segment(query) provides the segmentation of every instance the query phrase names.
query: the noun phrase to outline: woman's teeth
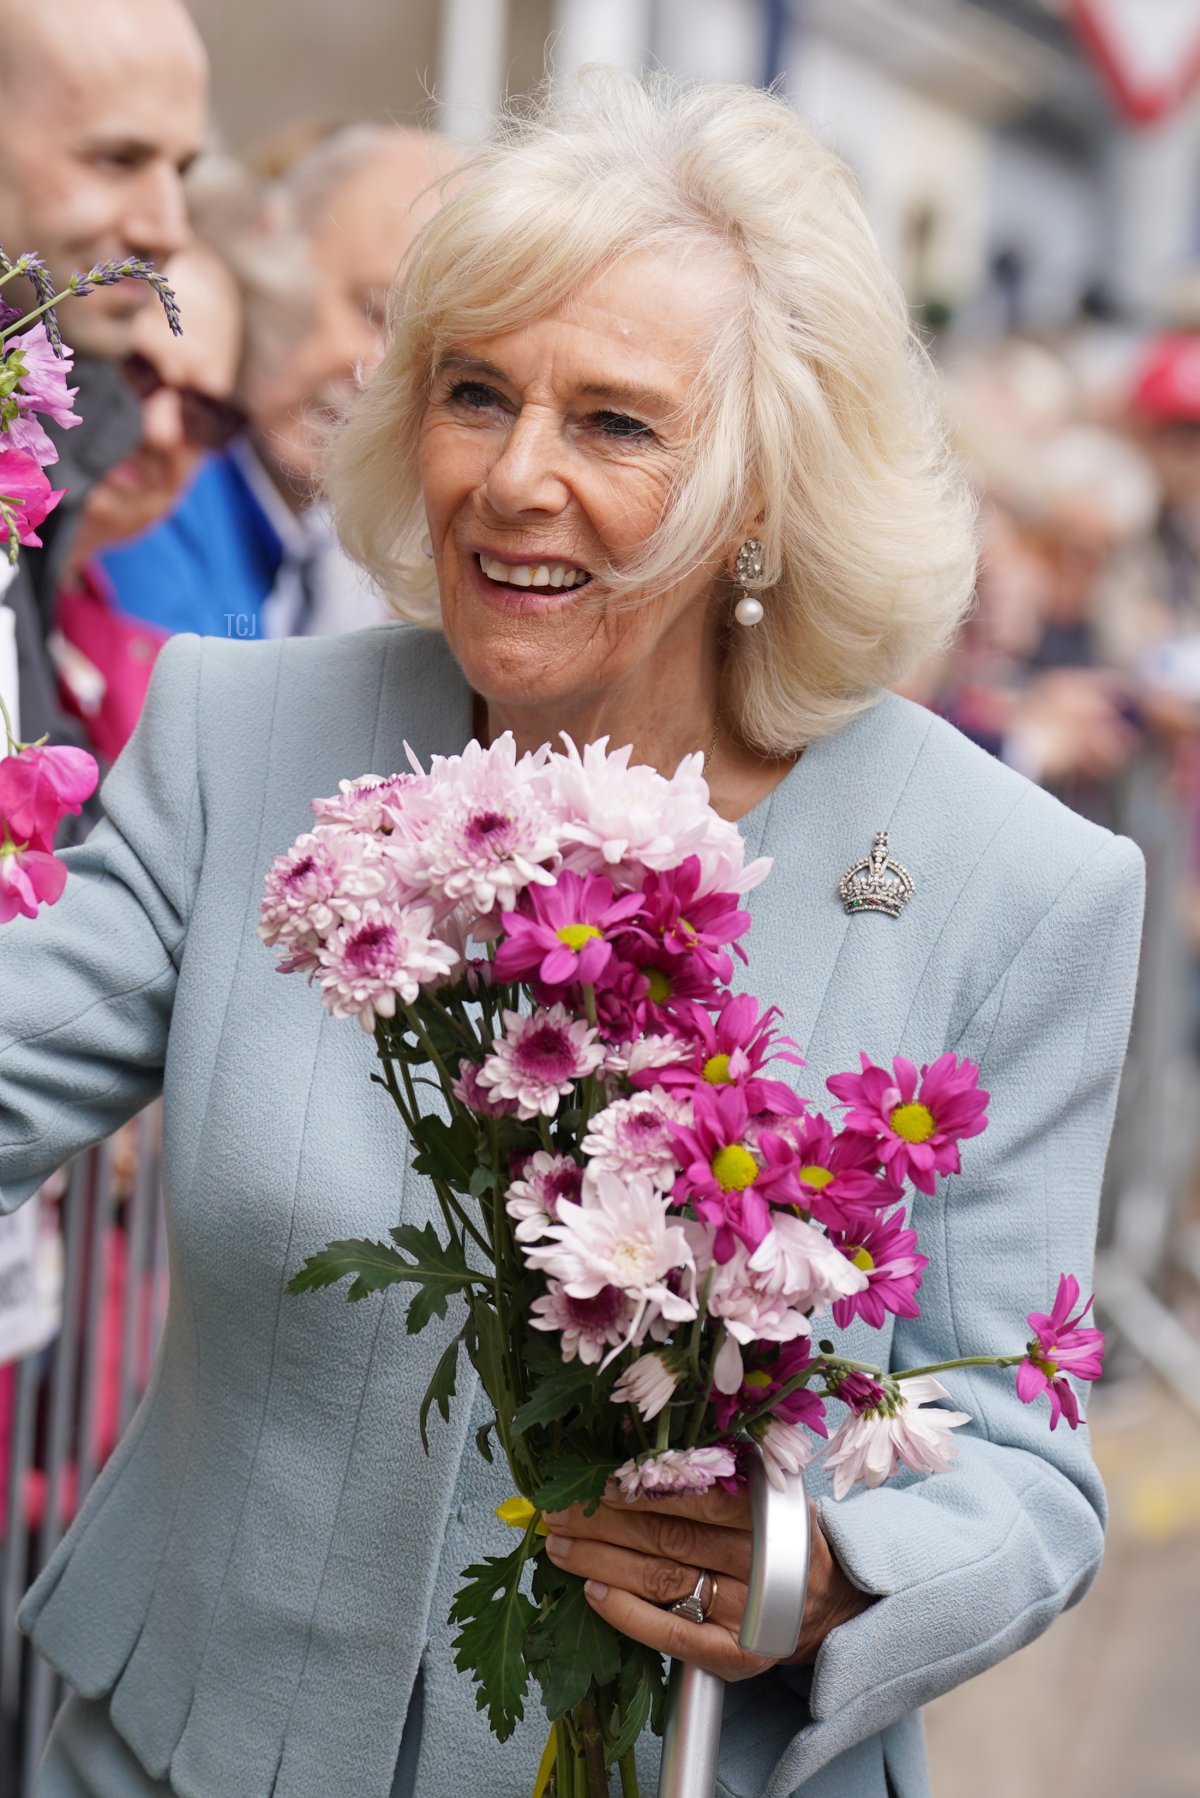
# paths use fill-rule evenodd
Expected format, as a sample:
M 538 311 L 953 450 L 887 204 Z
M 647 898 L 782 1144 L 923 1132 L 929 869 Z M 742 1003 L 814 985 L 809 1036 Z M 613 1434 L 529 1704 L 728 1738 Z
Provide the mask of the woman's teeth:
M 528 564 L 516 565 L 506 564 L 481 554 L 478 558 L 483 573 L 493 581 L 525 588 L 533 587 L 542 588 L 569 589 L 588 581 L 591 577 L 588 571 L 574 567 L 551 564 Z

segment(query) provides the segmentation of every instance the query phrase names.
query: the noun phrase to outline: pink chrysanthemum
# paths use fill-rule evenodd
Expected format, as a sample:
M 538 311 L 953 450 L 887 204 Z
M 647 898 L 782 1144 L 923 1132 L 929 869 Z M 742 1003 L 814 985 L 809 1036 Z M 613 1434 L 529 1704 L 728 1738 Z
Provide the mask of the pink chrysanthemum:
M 834 1396 L 856 1415 L 875 1410 L 884 1405 L 888 1395 L 887 1388 L 871 1376 L 858 1370 L 853 1370 L 847 1373 L 827 1375 L 827 1381 L 831 1385 Z
M 678 1377 L 661 1353 L 651 1352 L 639 1356 L 623 1373 L 610 1394 L 612 1402 L 632 1404 L 645 1422 L 650 1421 L 659 1414 L 670 1400 L 678 1384 Z
M 733 1476 L 736 1464 L 732 1451 L 722 1445 L 682 1450 L 669 1449 L 640 1459 L 631 1459 L 617 1469 L 614 1477 L 624 1497 L 631 1502 L 639 1498 L 664 1498 L 702 1493 L 710 1489 L 719 1481 Z
M 663 1070 L 659 1083 L 671 1090 L 690 1093 L 698 1085 L 739 1088 L 744 1094 L 750 1116 L 800 1117 L 807 1105 L 785 1082 L 763 1077 L 760 1070 L 773 1059 L 805 1066 L 791 1039 L 779 1036 L 773 1025 L 781 1015 L 776 1006 L 760 1014 L 757 1000 L 745 994 L 729 998 L 715 1019 L 704 1006 L 684 1001 L 675 1008 L 678 1026 L 695 1044 L 686 1061 Z M 645 1075 L 634 1075 L 634 1085 L 647 1084 Z
M 1030 1313 L 1026 1319 L 1034 1334 L 1028 1345 L 1026 1358 L 1017 1366 L 1016 1393 L 1023 1403 L 1031 1403 L 1045 1391 L 1051 1406 L 1051 1430 L 1063 1416 L 1072 1430 L 1078 1427 L 1080 1416 L 1077 1397 L 1066 1375 L 1090 1382 L 1099 1378 L 1103 1370 L 1104 1336 L 1100 1329 L 1079 1327 L 1092 1302 L 1090 1298 L 1072 1318 L 1071 1312 L 1079 1297 L 1080 1288 L 1076 1277 L 1062 1273 L 1051 1314 Z
M 736 1392 L 742 1381 L 741 1349 L 764 1343 L 784 1343 L 809 1336 L 810 1328 L 807 1305 L 795 1301 L 766 1275 L 755 1270 L 744 1244 L 735 1238 L 729 1259 L 717 1262 L 713 1257 L 714 1231 L 708 1226 L 689 1219 L 685 1225 L 696 1266 L 696 1288 L 706 1290 L 706 1310 L 709 1317 L 722 1321 L 727 1333 L 727 1346 L 719 1372 L 720 1387 L 727 1392 Z M 852 1269 L 851 1278 L 860 1278 Z
M 570 988 L 601 985 L 613 965 L 612 938 L 639 909 L 640 897 L 631 893 L 614 900 L 612 885 L 606 878 L 563 871 L 552 886 L 531 888 L 524 896 L 519 910 L 506 912 L 502 920 L 505 935 L 495 957 L 496 974 L 501 981 L 534 979 L 539 997 L 550 999 Z
M 845 1257 L 866 1275 L 867 1287 L 833 1304 L 833 1318 L 838 1328 L 846 1328 L 856 1315 L 876 1329 L 883 1328 L 888 1313 L 912 1318 L 921 1315 L 915 1295 L 929 1261 L 917 1251 L 917 1231 L 905 1228 L 905 1210 L 877 1217 L 865 1228 L 833 1235 L 832 1241 Z
M 899 1386 L 894 1397 L 885 1398 L 882 1408 L 852 1413 L 835 1433 L 825 1457 L 825 1468 L 831 1477 L 834 1499 L 841 1499 L 859 1481 L 874 1489 L 890 1478 L 900 1462 L 917 1473 L 948 1471 L 958 1451 L 950 1432 L 970 1421 L 968 1413 L 921 1408 L 950 1395 L 934 1377 L 926 1375 L 906 1380 Z
M 805 1336 L 782 1344 L 769 1360 L 766 1347 L 755 1349 L 753 1367 L 743 1371 L 741 1382 L 733 1392 L 727 1393 L 718 1389 L 712 1394 L 711 1405 L 717 1429 L 728 1432 L 738 1414 L 746 1416 L 770 1404 L 772 1415 L 789 1424 L 801 1424 L 823 1436 L 827 1435 L 824 1398 L 805 1384 L 780 1397 L 780 1392 L 785 1385 L 814 1366 L 809 1338 Z
M 679 1172 L 671 1126 L 689 1121 L 690 1106 L 656 1086 L 646 1092 L 614 1101 L 592 1118 L 580 1147 L 589 1160 L 589 1172 L 608 1172 L 620 1176 L 645 1175 L 660 1192 L 670 1190 Z
M 524 1250 L 527 1264 L 560 1281 L 569 1296 L 589 1299 L 611 1284 L 629 1295 L 635 1308 L 625 1343 L 639 1342 L 660 1318 L 671 1324 L 690 1321 L 696 1314 L 692 1251 L 683 1227 L 672 1219 L 665 1201 L 648 1180 L 637 1175 L 624 1179 L 600 1172 L 589 1181 L 584 1203 L 558 1202 L 558 1220 L 546 1229 L 544 1242 Z
M 803 1207 L 824 1227 L 835 1231 L 867 1226 L 879 1210 L 903 1197 L 903 1184 L 881 1171 L 876 1139 L 849 1130 L 835 1132 L 827 1118 L 817 1113 L 811 1113 L 780 1128 L 796 1149 Z
M 818 1227 L 788 1212 L 774 1212 L 771 1227 L 749 1257 L 749 1267 L 765 1289 L 780 1294 L 791 1304 L 809 1311 L 824 1308 L 865 1288 L 867 1275 L 841 1253 Z
M 335 1017 L 356 1017 L 365 1032 L 372 1032 L 378 1018 L 392 1018 L 398 1002 L 413 1004 L 423 988 L 444 981 L 458 961 L 454 951 L 434 936 L 431 907 L 386 907 L 374 898 L 363 901 L 361 919 L 339 926 L 320 948 L 318 980 L 322 1001 Z
M 558 861 L 558 839 L 554 820 L 544 804 L 530 758 L 518 760 L 512 733 L 505 733 L 487 748 L 471 741 L 459 757 L 432 759 L 430 774 L 436 803 L 419 835 L 395 847 L 405 878 L 436 901 L 468 907 L 479 916 L 512 909 L 519 895 L 532 885 L 552 886 L 554 876 L 545 864 Z
M 514 1115 L 516 1108 L 513 1102 L 497 1098 L 487 1089 L 480 1085 L 478 1065 L 465 1058 L 460 1058 L 458 1066 L 458 1075 L 451 1083 L 451 1094 L 465 1107 L 478 1115 L 495 1118 Z
M 558 1222 L 558 1205 L 563 1200 L 578 1202 L 581 1197 L 583 1170 L 572 1158 L 539 1150 L 526 1159 L 519 1178 L 512 1180 L 506 1196 L 506 1212 L 516 1225 L 515 1236 L 518 1242 L 527 1243 L 543 1239 L 550 1225 Z
M 786 1490 L 788 1476 L 799 1474 L 808 1466 L 813 1457 L 813 1445 L 800 1429 L 773 1415 L 753 1427 L 750 1432 L 757 1443 L 762 1456 L 764 1469 L 769 1483 L 780 1490 Z
M 676 1036 L 657 1035 L 639 1036 L 630 1042 L 609 1043 L 606 1047 L 603 1068 L 605 1074 L 628 1078 L 634 1086 L 659 1084 L 659 1070 L 686 1060 L 690 1052 L 690 1043 Z
M 697 1217 L 714 1227 L 714 1254 L 719 1262 L 731 1257 L 737 1239 L 753 1251 L 767 1234 L 771 1221 L 770 1205 L 797 1205 L 801 1201 L 795 1152 L 781 1136 L 765 1129 L 757 1134 L 753 1149 L 746 1143 L 749 1112 L 745 1094 L 736 1087 L 697 1087 L 693 1094 L 694 1125 L 673 1127 L 675 1146 L 682 1171 L 673 1189 L 677 1204 L 690 1203 Z
M 586 1365 L 595 1365 L 608 1353 L 618 1351 L 628 1339 L 635 1308 L 630 1296 L 615 1286 L 604 1287 L 591 1297 L 577 1298 L 568 1293 L 560 1281 L 549 1280 L 547 1294 L 533 1301 L 529 1322 L 534 1329 L 561 1333 L 560 1351 L 564 1363 L 577 1358 Z
M 365 774 L 352 780 L 341 780 L 337 795 L 312 799 L 310 807 L 320 823 L 340 825 L 388 838 L 397 832 L 406 837 L 415 834 L 431 817 L 434 805 L 432 784 L 425 775 L 398 773 L 390 776 Z
M 259 935 L 266 944 L 282 946 L 290 952 L 283 971 L 294 971 L 315 968 L 320 945 L 341 924 L 359 922 L 365 900 L 379 897 L 386 887 L 386 873 L 378 846 L 370 836 L 344 828 L 321 827 L 298 838 L 286 855 L 275 857 L 268 872 L 260 909 Z
M 960 1172 L 959 1141 L 980 1134 L 987 1126 L 986 1110 L 989 1094 L 978 1088 L 978 1067 L 965 1058 L 960 1064 L 950 1050 L 921 1070 L 903 1056 L 895 1056 L 892 1070 L 873 1065 L 864 1053 L 861 1073 L 834 1075 L 826 1082 L 830 1090 L 849 1107 L 845 1128 L 876 1137 L 881 1161 L 897 1179 L 907 1178 L 924 1193 L 933 1194 L 937 1175 Z
M 564 1005 L 556 1005 L 525 1017 L 513 1010 L 502 1013 L 503 1033 L 494 1039 L 492 1052 L 483 1062 L 477 1079 L 498 1099 L 514 1101 L 518 1117 L 525 1119 L 555 1115 L 561 1098 L 569 1094 L 575 1082 L 596 1070 L 603 1058 L 603 1049 L 587 1021 L 573 1018 Z

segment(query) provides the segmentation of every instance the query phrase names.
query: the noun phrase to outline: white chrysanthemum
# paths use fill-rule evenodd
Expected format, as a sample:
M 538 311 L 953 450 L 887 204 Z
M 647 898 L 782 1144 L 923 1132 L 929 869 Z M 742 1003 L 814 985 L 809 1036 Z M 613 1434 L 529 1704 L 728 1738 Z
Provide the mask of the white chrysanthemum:
M 572 1158 L 539 1150 L 531 1156 L 521 1177 L 510 1184 L 506 1198 L 506 1211 L 515 1224 L 515 1238 L 520 1243 L 535 1242 L 544 1237 L 549 1226 L 558 1221 L 558 1205 L 564 1199 L 579 1200 L 582 1183 L 582 1169 Z
M 585 746 L 582 752 L 564 735 L 565 752 L 552 757 L 545 771 L 562 842 L 564 865 L 576 871 L 605 873 L 618 886 L 639 887 L 646 871 L 674 869 L 693 854 L 699 858 L 702 872 L 701 895 L 714 891 L 742 891 L 764 877 L 770 862 L 748 871 L 744 866 L 744 842 L 736 825 L 720 817 L 711 806 L 700 752 L 685 757 L 669 780 L 648 765 L 632 764 L 629 745 L 609 752 L 607 737 Z
M 865 1289 L 869 1284 L 867 1274 L 838 1250 L 817 1226 L 778 1210 L 772 1215 L 772 1226 L 748 1260 L 751 1271 L 762 1279 L 763 1285 L 807 1309 L 824 1309 L 839 1299 Z
M 802 1428 L 771 1417 L 763 1428 L 756 1427 L 753 1432 L 763 1458 L 764 1470 L 770 1483 L 782 1491 L 786 1488 L 786 1476 L 800 1473 L 813 1459 L 813 1444 Z
M 630 1404 L 636 1407 L 644 1421 L 651 1421 L 668 1403 L 679 1381 L 660 1353 L 652 1352 L 641 1356 L 621 1375 L 610 1396 L 613 1402 Z
M 765 1278 L 753 1270 L 746 1246 L 736 1239 L 729 1260 L 720 1263 L 712 1258 L 713 1229 L 708 1225 L 690 1220 L 684 1226 L 693 1251 L 698 1289 L 707 1286 L 706 1310 L 710 1317 L 723 1321 L 731 1341 L 746 1347 L 756 1341 L 788 1342 L 811 1333 L 807 1309 L 781 1290 L 771 1287 Z M 733 1352 L 730 1348 L 722 1368 L 722 1379 L 733 1379 Z M 740 1381 L 720 1389 L 735 1391 Z
M 259 935 L 267 945 L 282 945 L 297 954 L 307 952 L 309 965 L 315 965 L 315 951 L 339 924 L 358 921 L 365 900 L 382 894 L 388 879 L 380 848 L 370 836 L 343 828 L 320 827 L 299 837 L 286 854 L 274 858 L 267 876 L 260 911 Z
M 550 1280 L 546 1294 L 532 1302 L 530 1320 L 531 1327 L 561 1334 L 560 1351 L 564 1363 L 577 1358 L 586 1365 L 595 1365 L 606 1352 L 618 1352 L 625 1342 L 634 1316 L 635 1307 L 630 1297 L 615 1287 L 604 1287 L 591 1298 L 573 1298 L 558 1281 Z
M 898 1401 L 890 1400 L 878 1410 L 850 1415 L 831 1439 L 825 1458 L 835 1500 L 843 1497 L 858 1481 L 875 1488 L 891 1477 L 899 1461 L 919 1474 L 949 1470 L 958 1450 L 950 1432 L 970 1421 L 969 1413 L 921 1408 L 950 1394 L 934 1377 L 925 1375 L 901 1382 Z
M 640 1073 L 685 1062 L 694 1054 L 694 1045 L 685 1039 L 666 1035 L 650 1034 L 628 1043 L 607 1044 L 603 1069 L 606 1075 L 631 1077 Z
M 526 1017 L 512 1010 L 502 1013 L 503 1033 L 494 1039 L 492 1053 L 486 1058 L 478 1072 L 478 1083 L 500 1099 L 514 1100 L 518 1116 L 527 1119 L 555 1114 L 560 1099 L 571 1092 L 574 1082 L 595 1071 L 603 1057 L 603 1049 L 587 1021 L 574 1018 L 564 1005 L 559 1004 Z
M 423 988 L 443 981 L 458 962 L 456 952 L 433 935 L 433 913 L 429 907 L 386 907 L 373 898 L 363 903 L 361 920 L 340 926 L 320 949 L 318 978 L 322 1002 L 336 1017 L 357 1017 L 364 1031 L 373 1032 L 377 1018 L 394 1017 L 398 1000 L 411 1005 Z
M 686 1101 L 675 1098 L 659 1086 L 652 1090 L 614 1101 L 592 1118 L 580 1148 L 588 1158 L 585 1183 L 601 1172 L 620 1176 L 645 1175 L 660 1192 L 671 1189 L 680 1171 L 671 1134 L 671 1125 L 691 1122 L 691 1107 Z
M 560 1202 L 558 1222 L 546 1230 L 546 1242 L 525 1250 L 527 1263 L 561 1282 L 570 1296 L 589 1299 L 610 1285 L 630 1295 L 636 1312 L 626 1342 L 641 1342 L 650 1326 L 661 1318 L 671 1323 L 690 1321 L 696 1314 L 692 1252 L 682 1225 L 673 1221 L 666 1202 L 645 1177 L 618 1178 L 601 1172 L 590 1182 L 587 1203 Z M 682 1274 L 686 1291 L 676 1291 L 670 1281 Z
M 731 1450 L 718 1446 L 679 1450 L 668 1449 L 640 1460 L 629 1460 L 616 1470 L 614 1477 L 624 1497 L 630 1501 L 643 1497 L 660 1498 L 696 1494 L 710 1489 L 719 1479 L 732 1477 L 736 1464 Z
M 534 778 L 541 763 L 537 757 L 517 758 L 512 733 L 504 733 L 488 749 L 473 741 L 459 757 L 433 759 L 429 776 L 436 802 L 419 838 L 397 845 L 396 853 L 406 878 L 432 898 L 448 905 L 469 907 L 478 917 L 512 909 L 519 894 L 532 884 L 553 885 L 554 874 L 543 864 L 557 864 L 559 844 L 556 822 L 544 800 L 541 783 Z

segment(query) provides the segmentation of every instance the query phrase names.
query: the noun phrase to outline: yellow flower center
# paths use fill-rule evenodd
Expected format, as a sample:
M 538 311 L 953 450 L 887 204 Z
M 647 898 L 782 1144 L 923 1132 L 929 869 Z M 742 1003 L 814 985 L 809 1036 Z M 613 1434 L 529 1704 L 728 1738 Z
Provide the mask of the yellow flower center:
M 713 1157 L 710 1166 L 715 1179 L 723 1191 L 742 1191 L 753 1183 L 758 1173 L 758 1165 L 752 1154 L 741 1143 L 722 1147 Z
M 764 1370 L 753 1370 L 744 1377 L 743 1386 L 755 1390 L 768 1388 L 772 1383 L 769 1375 Z
M 1029 1358 L 1033 1363 L 1047 1378 L 1052 1379 L 1058 1375 L 1059 1371 L 1058 1365 L 1051 1359 L 1043 1355 L 1031 1354 Z
M 730 1084 L 730 1058 L 728 1054 L 718 1053 L 708 1058 L 703 1066 L 702 1077 L 708 1084 Z
M 649 997 L 655 1003 L 662 1003 L 671 995 L 671 983 L 668 977 L 659 969 L 652 968 L 648 971 Z
M 580 954 L 588 942 L 601 938 L 602 932 L 594 925 L 583 923 L 567 924 L 556 931 L 557 939 L 574 953 Z
M 868 1273 L 874 1269 L 875 1265 L 874 1258 L 865 1247 L 859 1247 L 851 1258 L 852 1264 L 864 1272 Z
M 799 1179 L 812 1188 L 820 1190 L 829 1184 L 835 1177 L 832 1171 L 824 1167 L 816 1165 L 802 1167 L 799 1171 Z
M 889 1123 L 898 1136 L 911 1143 L 924 1143 L 934 1134 L 936 1126 L 933 1114 L 922 1104 L 914 1102 L 894 1108 Z

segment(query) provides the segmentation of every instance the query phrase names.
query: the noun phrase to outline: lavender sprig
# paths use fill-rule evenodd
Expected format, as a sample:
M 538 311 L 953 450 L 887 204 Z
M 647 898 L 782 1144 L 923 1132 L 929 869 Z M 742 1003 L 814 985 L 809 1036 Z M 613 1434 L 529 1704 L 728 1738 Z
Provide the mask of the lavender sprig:
M 96 266 L 84 274 L 74 273 L 71 278 L 66 293 L 74 297 L 83 297 L 98 287 L 114 285 L 125 279 L 141 280 L 151 287 L 161 302 L 172 333 L 179 336 L 182 332 L 180 313 L 175 294 L 163 275 L 144 259 L 131 257 L 123 259 L 111 259 Z
M 39 318 L 44 318 L 47 337 L 56 353 L 61 356 L 63 349 L 56 309 L 64 299 L 85 296 L 99 287 L 110 286 L 127 279 L 141 280 L 151 287 L 163 307 L 169 327 L 174 335 L 182 335 L 180 311 L 174 292 L 163 275 L 146 260 L 136 257 L 106 260 L 83 273 L 75 271 L 64 289 L 57 291 L 44 262 L 34 253 L 25 253 L 14 261 L 0 248 L 0 287 L 18 275 L 24 275 L 34 287 L 38 304 L 23 315 L 5 306 L 6 317 L 0 314 L 0 340 L 12 330 L 29 326 Z

